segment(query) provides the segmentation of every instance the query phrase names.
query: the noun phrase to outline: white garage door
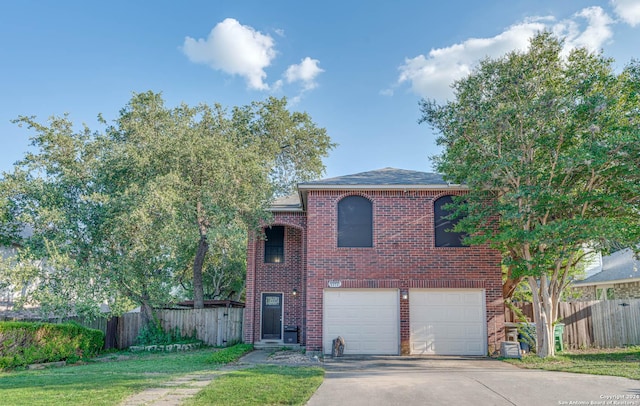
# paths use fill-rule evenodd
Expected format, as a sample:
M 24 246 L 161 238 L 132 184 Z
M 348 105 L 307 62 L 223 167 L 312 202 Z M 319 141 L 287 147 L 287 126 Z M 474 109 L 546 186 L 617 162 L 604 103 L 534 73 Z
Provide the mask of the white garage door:
M 412 354 L 459 355 L 486 355 L 486 323 L 484 290 L 477 290 L 431 289 L 427 290 L 416 289 L 409 292 L 410 308 L 410 341 Z
M 399 302 L 398 291 L 394 289 L 368 289 L 346 290 L 324 290 L 323 323 L 323 345 L 325 353 L 330 354 L 332 347 L 332 340 L 339 336 L 343 337 L 345 341 L 345 354 L 388 354 L 395 355 L 399 353 Z

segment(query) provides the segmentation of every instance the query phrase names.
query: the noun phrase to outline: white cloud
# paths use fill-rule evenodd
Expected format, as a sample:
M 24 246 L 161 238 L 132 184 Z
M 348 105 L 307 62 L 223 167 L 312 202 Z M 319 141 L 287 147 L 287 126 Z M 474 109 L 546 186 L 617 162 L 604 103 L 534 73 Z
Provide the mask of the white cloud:
M 622 20 L 633 27 L 640 23 L 640 0 L 611 0 L 610 2 L 613 7 L 615 14 Z
M 558 22 L 551 16 L 530 18 L 509 27 L 503 32 L 491 38 L 471 38 L 448 47 L 431 50 L 427 56 L 423 55 L 405 59 L 405 63 L 399 67 L 400 74 L 396 86 L 408 82 L 412 91 L 421 96 L 441 101 L 453 97 L 451 86 L 454 81 L 462 78 L 471 72 L 475 64 L 485 57 L 496 58 L 510 51 L 525 51 L 528 47 L 530 38 L 540 31 L 551 30 L 558 36 L 566 37 L 565 46 L 568 49 L 579 46 L 584 46 L 591 50 L 597 50 L 613 35 L 610 26 L 614 21 L 599 7 L 588 7 L 575 14 L 571 19 Z M 382 94 L 393 94 L 393 89 L 385 89 Z M 583 29 L 578 23 L 583 20 L 587 22 Z
M 565 51 L 568 52 L 571 48 L 584 47 L 591 51 L 597 51 L 601 49 L 603 44 L 613 36 L 610 26 L 615 21 L 599 7 L 590 7 L 582 10 L 575 14 L 573 19 L 560 22 L 551 29 L 556 36 L 565 38 Z M 586 26 L 583 30 L 579 23 L 582 20 L 586 20 Z
M 265 35 L 248 26 L 242 25 L 235 19 L 227 18 L 213 28 L 206 39 L 196 39 L 186 36 L 182 49 L 191 62 L 206 64 L 213 68 L 230 74 L 244 77 L 249 88 L 260 90 L 266 90 L 270 87 L 264 81 L 267 75 L 264 69 L 269 66 L 276 55 L 274 47 L 274 41 L 269 35 Z
M 502 33 L 491 38 L 471 38 L 461 43 L 444 48 L 432 49 L 426 57 L 422 55 L 412 58 L 407 58 L 400 68 L 399 83 L 409 82 L 413 91 L 422 96 L 441 100 L 449 98 L 452 94 L 451 85 L 454 81 L 468 75 L 477 62 L 486 57 L 497 57 L 511 50 L 525 50 L 528 45 L 529 38 L 539 31 L 544 29 L 545 25 L 537 20 L 531 20 L 510 27 Z
M 325 71 L 318 66 L 319 62 L 318 60 L 305 57 L 300 64 L 289 65 L 284 75 L 288 83 L 301 82 L 303 86 L 303 90 L 310 90 L 318 86 L 315 80 L 318 75 Z

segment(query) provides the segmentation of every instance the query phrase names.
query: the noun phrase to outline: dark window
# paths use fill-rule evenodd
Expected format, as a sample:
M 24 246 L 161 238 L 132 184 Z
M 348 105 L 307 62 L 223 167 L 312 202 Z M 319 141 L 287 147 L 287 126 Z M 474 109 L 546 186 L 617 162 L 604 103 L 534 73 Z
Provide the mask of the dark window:
M 372 202 L 365 198 L 360 196 L 349 196 L 342 199 L 338 204 L 338 247 L 372 247 Z
M 466 235 L 466 233 L 452 231 L 458 222 L 459 218 L 450 220 L 449 217 L 452 211 L 447 209 L 446 206 L 453 203 L 453 199 L 452 196 L 442 196 L 434 202 L 435 247 L 462 247 L 466 246 L 462 242 Z
M 265 229 L 266 240 L 264 246 L 264 259 L 265 263 L 279 263 L 284 262 L 284 226 L 272 226 Z

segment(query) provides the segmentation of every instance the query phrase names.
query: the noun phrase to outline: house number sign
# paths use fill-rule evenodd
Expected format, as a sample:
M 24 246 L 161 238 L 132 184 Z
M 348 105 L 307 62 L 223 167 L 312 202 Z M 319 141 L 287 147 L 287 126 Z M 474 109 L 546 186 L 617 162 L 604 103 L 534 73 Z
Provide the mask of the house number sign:
M 340 280 L 330 280 L 332 281 L 328 281 L 328 287 L 331 288 L 337 288 L 341 287 L 342 283 Z
M 269 306 L 278 306 L 280 302 L 280 298 L 276 296 L 267 296 L 265 299 L 265 304 Z

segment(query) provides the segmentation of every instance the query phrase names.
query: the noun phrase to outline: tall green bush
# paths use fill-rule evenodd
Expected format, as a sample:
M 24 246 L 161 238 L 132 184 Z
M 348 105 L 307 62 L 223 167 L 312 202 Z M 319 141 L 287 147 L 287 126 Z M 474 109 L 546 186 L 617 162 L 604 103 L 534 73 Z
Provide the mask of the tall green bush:
M 65 360 L 72 362 L 82 358 L 86 358 L 96 355 L 103 346 L 105 337 L 102 331 L 84 327 L 76 323 L 70 323 L 56 324 L 39 322 L 35 323 L 29 322 L 0 322 L 0 369 L 12 368 L 35 363 L 52 362 Z

